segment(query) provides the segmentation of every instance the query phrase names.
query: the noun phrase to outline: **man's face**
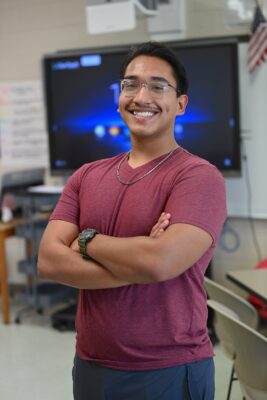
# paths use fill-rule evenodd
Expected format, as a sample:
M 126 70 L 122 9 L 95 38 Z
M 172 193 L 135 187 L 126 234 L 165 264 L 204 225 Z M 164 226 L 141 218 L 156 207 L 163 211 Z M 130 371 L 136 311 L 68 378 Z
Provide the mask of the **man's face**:
M 159 97 L 154 95 L 146 86 L 142 86 L 136 94 L 132 95 L 123 90 L 120 95 L 119 104 L 119 111 L 124 121 L 129 128 L 132 135 L 140 137 L 173 135 L 174 125 L 176 115 L 180 115 L 184 113 L 187 102 L 187 96 L 183 95 L 178 98 L 175 89 L 168 87 L 168 90 Z M 160 82 L 164 82 L 176 88 L 178 88 L 173 74 L 172 67 L 166 62 L 159 58 L 141 55 L 137 57 L 129 63 L 125 72 L 124 79 L 133 79 L 143 83 Z

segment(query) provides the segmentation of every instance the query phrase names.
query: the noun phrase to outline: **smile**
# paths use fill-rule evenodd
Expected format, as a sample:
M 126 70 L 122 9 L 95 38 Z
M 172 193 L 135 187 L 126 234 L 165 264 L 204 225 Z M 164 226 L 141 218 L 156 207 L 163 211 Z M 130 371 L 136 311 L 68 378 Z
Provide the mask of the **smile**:
M 134 111 L 133 113 L 135 116 L 146 117 L 151 117 L 155 114 L 152 112 L 147 112 L 149 111 L 141 112 Z
M 139 111 L 137 110 L 129 110 L 129 111 L 136 119 L 141 120 L 148 120 L 152 118 L 157 114 L 158 114 L 158 111 L 152 110 L 154 111 L 150 110 Z

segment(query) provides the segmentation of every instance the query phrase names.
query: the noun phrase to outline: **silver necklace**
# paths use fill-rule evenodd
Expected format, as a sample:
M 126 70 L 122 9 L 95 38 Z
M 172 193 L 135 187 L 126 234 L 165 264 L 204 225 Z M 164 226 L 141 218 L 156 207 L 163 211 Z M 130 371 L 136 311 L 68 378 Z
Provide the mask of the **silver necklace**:
M 116 175 L 119 182 L 125 185 L 131 185 L 141 180 L 150 174 L 168 159 L 173 153 L 176 149 L 176 148 L 169 153 L 157 164 L 143 175 L 135 179 L 127 181 L 124 181 L 120 176 L 120 169 L 123 162 L 129 157 L 130 153 L 130 152 L 127 153 L 125 157 L 122 158 L 117 167 L 116 171 Z

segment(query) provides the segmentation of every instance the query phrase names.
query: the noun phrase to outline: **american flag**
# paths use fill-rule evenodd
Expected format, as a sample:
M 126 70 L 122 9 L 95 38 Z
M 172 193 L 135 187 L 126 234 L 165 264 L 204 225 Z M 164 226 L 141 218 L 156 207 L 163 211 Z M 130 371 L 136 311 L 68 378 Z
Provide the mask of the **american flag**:
M 249 40 L 248 49 L 248 66 L 249 72 L 253 72 L 257 66 L 263 63 L 267 58 L 267 22 L 259 6 L 257 6 L 255 10 L 254 18 L 252 23 L 251 30 L 251 35 Z

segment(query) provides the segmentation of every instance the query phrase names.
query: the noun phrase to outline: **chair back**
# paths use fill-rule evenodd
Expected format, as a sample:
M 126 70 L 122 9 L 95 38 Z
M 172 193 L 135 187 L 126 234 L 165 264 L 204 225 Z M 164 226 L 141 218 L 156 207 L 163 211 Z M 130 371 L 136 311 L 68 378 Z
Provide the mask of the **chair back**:
M 244 323 L 255 329 L 259 328 L 258 327 L 259 319 L 258 314 L 254 307 L 247 301 L 243 298 L 227 288 L 210 279 L 205 276 L 204 282 L 204 286 L 208 295 L 209 299 L 214 300 L 217 302 L 222 304 L 233 311 L 243 323 Z
M 236 374 L 240 382 L 241 388 L 248 399 L 267 399 L 267 338 L 259 333 L 255 330 L 233 316 L 232 312 L 228 308 L 213 300 L 208 300 L 208 306 L 214 310 L 218 323 L 228 334 L 231 341 L 232 341 L 234 353 L 234 365 Z

